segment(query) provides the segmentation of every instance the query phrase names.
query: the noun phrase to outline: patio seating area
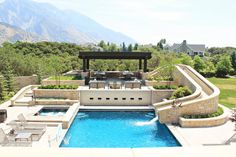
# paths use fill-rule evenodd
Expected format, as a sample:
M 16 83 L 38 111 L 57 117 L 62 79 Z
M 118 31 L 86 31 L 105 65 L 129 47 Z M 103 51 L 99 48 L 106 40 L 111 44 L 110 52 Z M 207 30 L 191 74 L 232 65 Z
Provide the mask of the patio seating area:
M 141 81 L 136 79 L 132 81 L 125 81 L 117 79 L 114 79 L 110 80 L 112 79 L 102 81 L 98 80 L 94 79 L 96 80 L 91 80 L 89 83 L 89 89 L 141 89 L 142 85 L 142 82 Z

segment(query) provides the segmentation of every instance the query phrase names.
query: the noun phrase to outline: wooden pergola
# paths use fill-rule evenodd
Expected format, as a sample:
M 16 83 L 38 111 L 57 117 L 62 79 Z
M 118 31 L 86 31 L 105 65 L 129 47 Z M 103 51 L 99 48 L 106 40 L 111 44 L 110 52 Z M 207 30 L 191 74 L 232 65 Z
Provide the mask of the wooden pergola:
M 146 72 L 147 72 L 147 60 L 152 58 L 151 52 L 100 52 L 88 51 L 84 51 L 79 53 L 79 58 L 82 59 L 83 59 L 83 70 L 85 73 L 88 69 L 89 71 L 89 63 L 90 59 L 117 59 L 119 60 L 124 59 L 135 60 L 139 60 L 139 70 L 141 70 L 142 68 L 142 61 L 144 61 L 143 63 L 143 71 Z

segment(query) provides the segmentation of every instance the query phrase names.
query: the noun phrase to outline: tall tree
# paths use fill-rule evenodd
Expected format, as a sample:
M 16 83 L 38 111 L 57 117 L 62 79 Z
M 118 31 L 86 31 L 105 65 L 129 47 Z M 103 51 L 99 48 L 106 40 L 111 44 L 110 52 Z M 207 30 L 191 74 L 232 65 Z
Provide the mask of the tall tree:
M 6 83 L 5 79 L 0 73 L 0 102 L 5 100 L 7 98 L 7 94 Z
M 231 61 L 229 56 L 224 55 L 224 56 L 221 57 L 219 62 L 217 63 L 216 68 L 216 75 L 220 77 L 224 77 L 228 74 L 233 70 L 232 67 Z
M 206 67 L 206 64 L 205 63 L 200 56 L 196 55 L 193 60 L 194 60 L 194 69 L 201 73 L 202 72 L 203 72 Z
M 7 65 L 6 63 L 5 68 L 3 72 L 2 72 L 4 79 L 5 77 L 6 83 L 6 89 L 8 93 L 16 91 L 15 90 L 14 80 L 13 78 L 14 74 L 13 76 L 13 71 L 11 66 L 7 61 Z
M 123 52 L 127 51 L 127 48 L 124 41 L 122 44 L 122 51 L 125 51 Z
M 129 44 L 128 49 L 129 52 L 132 52 L 133 51 L 133 47 L 132 44 Z
M 138 43 L 135 43 L 134 48 L 132 49 L 137 50 L 138 50 L 138 45 L 139 47 Z
M 163 50 L 164 48 L 164 44 L 166 44 L 166 39 L 161 39 L 157 44 L 157 49 L 159 50 Z
M 234 73 L 236 73 L 236 52 L 234 51 L 231 55 L 231 59 L 232 65 L 234 69 Z

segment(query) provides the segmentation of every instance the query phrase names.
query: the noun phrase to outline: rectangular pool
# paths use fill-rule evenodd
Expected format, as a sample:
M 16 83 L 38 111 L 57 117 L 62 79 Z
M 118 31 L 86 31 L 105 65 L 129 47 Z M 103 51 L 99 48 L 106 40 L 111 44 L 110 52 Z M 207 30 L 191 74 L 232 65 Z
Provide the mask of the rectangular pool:
M 114 111 L 79 111 L 61 144 L 60 147 L 67 147 L 90 148 L 119 148 L 117 147 L 126 148 L 151 147 L 169 147 L 180 146 L 179 142 L 178 142 L 165 125 L 159 123 L 159 122 L 150 123 L 144 124 L 151 120 L 155 117 L 155 113 L 151 111 L 142 111 L 138 112 L 134 111 Z

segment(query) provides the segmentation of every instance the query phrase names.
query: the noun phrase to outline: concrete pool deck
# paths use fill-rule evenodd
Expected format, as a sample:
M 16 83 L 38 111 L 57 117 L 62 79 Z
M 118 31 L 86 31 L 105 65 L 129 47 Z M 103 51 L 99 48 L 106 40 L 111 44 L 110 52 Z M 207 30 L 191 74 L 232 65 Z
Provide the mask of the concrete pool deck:
M 41 156 L 48 157 L 103 157 L 158 157 L 190 157 L 188 156 L 195 157 L 220 157 L 224 156 L 229 157 L 235 157 L 236 153 L 236 147 L 230 146 L 216 146 L 214 147 L 208 146 L 206 147 L 183 147 L 161 148 L 133 148 L 135 149 L 127 148 L 119 148 L 113 149 L 115 148 L 105 149 L 97 149 L 95 148 L 91 149 L 87 148 L 83 149 L 64 148 L 66 149 L 50 148 L 51 149 L 43 148 L 30 148 L 32 149 L 24 148 L 0 148 L 1 154 L 1 156 L 6 157 L 19 157 L 19 151 L 21 155 L 21 156 L 28 157 L 43 157 Z
M 167 125 L 167 126 L 172 133 L 181 144 L 183 146 L 206 146 L 221 145 L 225 145 L 228 139 L 229 140 L 235 133 L 236 135 L 235 127 L 235 123 L 228 120 L 225 124 L 217 126 L 211 127 L 206 127 L 188 128 L 184 128 L 179 126 Z M 222 105 L 220 106 L 224 108 L 224 110 L 229 116 L 232 114 L 230 109 L 222 106 Z

